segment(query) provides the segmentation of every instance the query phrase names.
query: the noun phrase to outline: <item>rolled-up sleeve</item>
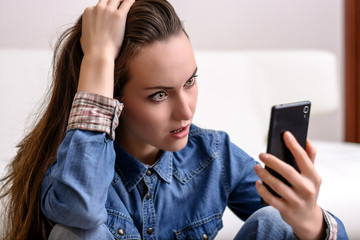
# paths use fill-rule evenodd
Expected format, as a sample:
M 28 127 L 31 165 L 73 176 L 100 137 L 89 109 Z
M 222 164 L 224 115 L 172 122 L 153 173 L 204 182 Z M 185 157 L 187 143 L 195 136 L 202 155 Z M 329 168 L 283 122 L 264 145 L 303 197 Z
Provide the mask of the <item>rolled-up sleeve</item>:
M 107 213 L 105 207 L 107 197 L 107 193 L 114 175 L 115 153 L 113 140 L 116 134 L 114 134 L 122 108 L 121 104 L 116 100 L 93 94 L 85 93 L 77 93 L 74 99 L 68 126 L 68 130 L 65 138 L 58 149 L 56 162 L 47 172 L 43 179 L 41 193 L 41 208 L 46 217 L 55 222 L 63 224 L 68 226 L 86 229 L 90 229 L 105 222 L 107 218 Z
M 99 95 L 90 93 L 82 92 L 78 92 L 75 96 L 73 101 L 72 108 L 70 114 L 67 130 L 75 129 L 79 129 L 92 131 L 103 132 L 107 133 L 110 139 L 115 139 L 115 130 L 118 124 L 118 119 L 123 108 L 123 104 L 118 101 L 119 100 L 109 98 Z

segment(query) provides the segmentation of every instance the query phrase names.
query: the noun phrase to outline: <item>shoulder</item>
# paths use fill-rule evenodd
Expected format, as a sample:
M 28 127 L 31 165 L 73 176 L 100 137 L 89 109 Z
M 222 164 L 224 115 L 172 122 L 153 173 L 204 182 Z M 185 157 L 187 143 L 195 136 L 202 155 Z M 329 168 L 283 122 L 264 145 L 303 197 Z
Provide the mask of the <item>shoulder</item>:
M 229 160 L 234 157 L 244 160 L 250 158 L 247 153 L 237 146 L 231 142 L 229 135 L 226 132 L 217 130 L 205 129 L 192 124 L 190 128 L 188 142 L 185 148 L 179 151 L 174 153 L 174 157 L 180 159 L 185 159 L 192 155 L 192 161 L 196 161 L 200 159 L 217 159 L 215 158 L 225 159 Z
M 212 174 L 217 173 L 214 175 L 220 176 L 221 169 L 218 164 L 214 164 L 215 160 L 221 158 L 218 150 L 219 146 L 218 145 L 223 141 L 219 140 L 221 139 L 223 134 L 218 131 L 207 129 L 200 128 L 194 125 L 191 125 L 188 137 L 188 141 L 186 147 L 178 151 L 173 153 L 173 158 L 174 174 L 179 181 L 183 183 L 186 183 L 204 171 L 208 171 Z
M 182 160 L 190 157 L 191 155 L 193 159 L 214 159 L 217 155 L 217 151 L 219 139 L 219 131 L 212 130 L 208 129 L 204 129 L 192 124 L 189 132 L 187 145 L 179 151 L 173 153 L 175 158 L 182 159 Z
M 227 133 L 223 131 L 208 129 L 201 128 L 193 124 L 192 124 L 190 128 L 189 135 L 189 142 L 196 141 L 200 141 L 205 142 L 209 144 L 217 144 L 217 141 L 221 140 L 225 140 L 229 141 L 229 137 Z
M 223 154 L 229 151 L 235 152 L 242 157 L 248 158 L 248 155 L 242 149 L 231 142 L 230 136 L 226 132 L 218 130 L 214 130 L 201 128 L 193 124 L 192 123 L 190 130 L 188 143 L 184 150 L 186 151 L 190 151 L 195 148 L 198 152 L 201 149 L 207 152 L 212 155 L 216 155 Z
M 201 172 L 211 166 L 216 169 L 217 173 L 225 176 L 227 182 L 231 181 L 228 179 L 242 178 L 242 176 L 246 176 L 251 169 L 255 162 L 252 158 L 241 149 L 231 142 L 227 132 L 200 128 L 194 125 L 192 125 L 189 132 L 189 137 L 187 146 L 181 150 L 173 153 L 173 157 L 174 171 L 176 176 L 179 176 L 178 179 L 191 179 L 195 175 Z M 215 162 L 218 164 L 211 164 Z
M 194 149 L 198 151 L 201 149 L 201 150 L 206 151 L 210 154 L 216 154 L 216 151 L 217 153 L 219 147 L 219 143 L 224 143 L 224 140 L 229 139 L 227 134 L 224 132 L 216 130 L 208 129 L 201 128 L 193 124 L 192 124 L 190 128 L 189 135 L 188 143 L 184 150 L 186 151 L 190 151 Z

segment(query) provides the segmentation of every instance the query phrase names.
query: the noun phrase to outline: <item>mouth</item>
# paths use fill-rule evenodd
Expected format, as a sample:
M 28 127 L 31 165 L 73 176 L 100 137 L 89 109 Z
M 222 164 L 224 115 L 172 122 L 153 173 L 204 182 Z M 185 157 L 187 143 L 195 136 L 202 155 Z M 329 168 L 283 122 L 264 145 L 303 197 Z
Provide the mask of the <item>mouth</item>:
M 186 127 L 181 127 L 183 128 L 180 128 L 176 130 L 170 131 L 170 133 L 175 134 L 180 132 L 184 130 L 185 128 Z
M 189 128 L 190 124 L 189 124 L 185 126 L 174 130 L 170 131 L 170 134 L 175 135 L 181 135 L 183 133 L 187 133 Z

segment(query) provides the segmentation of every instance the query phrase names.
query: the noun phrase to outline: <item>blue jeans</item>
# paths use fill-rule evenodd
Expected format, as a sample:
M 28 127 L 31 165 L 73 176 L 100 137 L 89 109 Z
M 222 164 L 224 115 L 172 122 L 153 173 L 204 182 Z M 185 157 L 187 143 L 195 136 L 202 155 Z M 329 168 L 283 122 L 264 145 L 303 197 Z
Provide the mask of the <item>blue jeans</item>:
M 280 213 L 274 208 L 269 206 L 260 209 L 251 215 L 246 221 L 242 227 L 239 231 L 234 239 L 237 240 L 247 240 L 245 239 L 254 240 L 254 239 L 261 240 L 259 239 L 277 240 L 281 239 L 284 240 L 289 239 L 293 239 L 293 232 L 292 227 L 285 222 L 280 215 Z
M 60 224 L 56 224 L 52 230 L 48 239 L 51 240 L 80 240 L 84 239 L 89 240 L 113 240 L 114 238 L 105 224 L 103 224 L 94 229 L 88 230 L 81 229 L 68 227 Z
M 248 220 L 244 224 L 234 239 L 236 240 L 257 239 L 275 240 L 284 239 L 293 239 L 293 232 L 291 227 L 287 223 L 283 221 L 278 211 L 272 207 L 264 207 L 252 214 Z M 49 240 L 58 240 L 62 239 L 71 240 L 81 240 L 79 239 L 96 240 L 103 239 L 105 240 L 110 239 L 114 239 L 112 235 L 108 229 L 104 224 L 95 229 L 89 230 L 85 230 L 72 228 L 57 224 L 53 229 L 49 237 Z

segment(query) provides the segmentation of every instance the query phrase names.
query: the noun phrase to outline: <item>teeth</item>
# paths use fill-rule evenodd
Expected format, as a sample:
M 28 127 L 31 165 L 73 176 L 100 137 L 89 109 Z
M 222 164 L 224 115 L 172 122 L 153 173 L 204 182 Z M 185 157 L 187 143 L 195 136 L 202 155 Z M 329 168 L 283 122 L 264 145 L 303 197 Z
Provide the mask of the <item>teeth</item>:
M 178 133 L 182 131 L 184 129 L 183 128 L 173 131 L 173 133 Z

